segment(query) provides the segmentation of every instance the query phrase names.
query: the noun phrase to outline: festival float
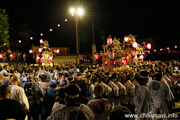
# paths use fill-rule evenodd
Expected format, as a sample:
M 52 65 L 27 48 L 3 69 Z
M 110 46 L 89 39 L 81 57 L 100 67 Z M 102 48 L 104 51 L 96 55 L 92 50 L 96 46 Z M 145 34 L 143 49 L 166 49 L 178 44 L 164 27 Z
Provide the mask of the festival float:
M 113 70 L 113 68 L 122 66 L 123 65 L 135 62 L 138 62 L 143 61 L 144 57 L 145 59 L 146 54 L 148 51 L 148 49 L 151 49 L 151 44 L 149 43 L 146 44 L 145 42 L 142 43 L 143 45 L 138 44 L 134 35 L 130 34 L 129 35 L 124 37 L 124 39 L 122 43 L 120 42 L 120 38 L 118 39 L 117 40 L 115 36 L 113 40 L 110 34 L 107 39 L 107 44 L 102 46 L 104 51 L 99 54 L 98 52 L 94 53 L 94 55 L 95 59 L 99 59 L 102 58 L 102 62 L 106 70 Z
M 36 64 L 38 64 L 44 66 L 51 66 L 52 68 L 53 64 L 53 59 L 55 55 L 55 53 L 59 53 L 59 49 L 53 51 L 53 50 L 49 48 L 49 44 L 48 41 L 44 40 L 46 41 L 41 40 L 43 41 L 40 41 L 41 44 L 39 48 L 34 51 L 34 53 L 32 50 L 28 50 L 30 51 L 28 52 L 32 54 L 33 53 L 34 57 L 36 60 Z

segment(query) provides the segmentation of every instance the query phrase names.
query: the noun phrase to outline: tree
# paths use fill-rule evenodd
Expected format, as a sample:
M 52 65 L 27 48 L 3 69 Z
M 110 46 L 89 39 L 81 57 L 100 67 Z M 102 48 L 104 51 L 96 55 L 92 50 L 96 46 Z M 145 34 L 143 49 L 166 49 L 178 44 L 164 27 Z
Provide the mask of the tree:
M 0 48 L 5 46 L 4 45 L 4 44 L 9 47 L 9 34 L 8 36 L 9 32 L 9 27 L 8 18 L 8 14 L 6 14 L 6 10 L 4 9 L 0 9 Z
M 12 31 L 12 35 L 10 41 L 12 50 L 21 50 L 19 51 L 23 50 L 23 52 L 27 52 L 30 48 L 31 46 L 31 42 L 30 38 L 33 33 L 34 35 L 34 31 L 29 28 L 29 24 L 20 24 L 16 27 L 18 28 L 13 28 Z M 21 40 L 21 43 L 19 43 L 19 40 Z

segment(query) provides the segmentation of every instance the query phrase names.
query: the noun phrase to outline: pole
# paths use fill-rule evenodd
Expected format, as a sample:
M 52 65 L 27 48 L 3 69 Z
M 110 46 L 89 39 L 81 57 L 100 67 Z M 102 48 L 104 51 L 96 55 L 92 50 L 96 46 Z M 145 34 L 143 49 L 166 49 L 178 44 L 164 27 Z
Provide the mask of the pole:
M 79 42 L 78 29 L 78 16 L 75 17 L 76 31 L 76 46 L 77 60 L 77 64 L 81 63 L 80 62 L 79 55 Z
M 92 21 L 92 42 L 93 40 L 92 49 L 92 59 L 93 65 L 95 63 L 94 52 L 95 54 L 96 48 L 94 37 L 94 21 Z

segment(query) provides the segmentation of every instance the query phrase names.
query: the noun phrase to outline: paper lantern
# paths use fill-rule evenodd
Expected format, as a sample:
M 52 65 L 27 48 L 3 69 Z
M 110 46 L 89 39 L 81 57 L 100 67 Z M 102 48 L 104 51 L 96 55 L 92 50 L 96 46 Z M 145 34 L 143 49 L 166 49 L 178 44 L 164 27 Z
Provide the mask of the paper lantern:
M 94 58 L 96 59 L 100 59 L 100 56 L 98 52 L 97 52 L 95 53 L 94 54 Z
M 33 51 L 30 49 L 29 52 L 31 55 Z
M 127 37 L 124 37 L 124 41 L 127 42 L 129 41 L 129 37 L 125 36 Z
M 43 39 L 40 39 L 40 43 L 42 44 L 43 43 Z
M 112 39 L 113 38 L 109 37 L 108 36 L 107 41 L 108 46 L 112 45 L 113 41 L 112 43 Z
M 132 44 L 133 48 L 137 48 L 137 42 L 133 42 L 133 46 Z
M 149 42 L 147 45 L 147 49 L 151 49 L 151 44 Z
M 41 52 L 42 52 L 42 48 L 39 48 L 38 51 Z
M 58 50 L 57 48 L 56 53 L 59 53 L 59 49 Z

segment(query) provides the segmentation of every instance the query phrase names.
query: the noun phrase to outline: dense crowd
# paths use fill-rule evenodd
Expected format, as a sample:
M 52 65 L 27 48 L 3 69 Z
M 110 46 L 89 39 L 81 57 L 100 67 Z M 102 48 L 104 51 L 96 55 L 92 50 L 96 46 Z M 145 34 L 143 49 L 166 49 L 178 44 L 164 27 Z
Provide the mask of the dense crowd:
M 125 119 L 125 114 L 130 114 L 137 113 L 135 114 L 150 113 L 155 114 L 159 113 L 164 114 L 172 113 L 174 108 L 174 103 L 180 101 L 180 62 L 172 60 L 173 61 L 146 61 L 139 63 L 126 65 L 119 69 L 115 69 L 112 71 L 105 70 L 103 66 L 99 65 L 77 65 L 73 64 L 63 65 L 59 65 L 52 67 L 37 66 L 24 64 L 6 65 L 0 68 L 0 109 L 0 119 L 9 119 L 7 118 L 23 119 L 46 120 L 44 119 L 53 120 L 76 120 L 80 119 L 85 120 L 121 120 Z

